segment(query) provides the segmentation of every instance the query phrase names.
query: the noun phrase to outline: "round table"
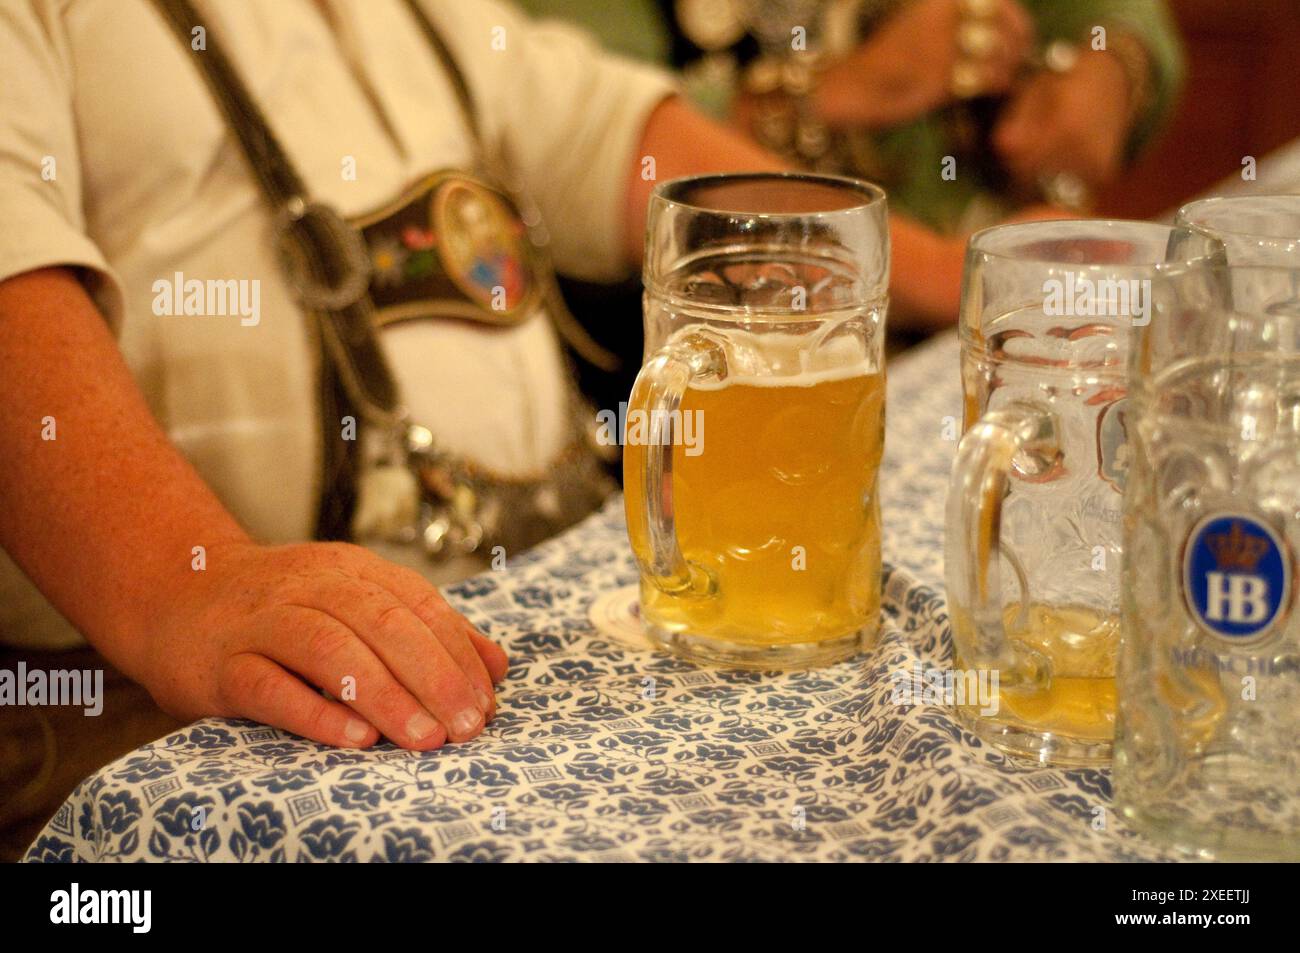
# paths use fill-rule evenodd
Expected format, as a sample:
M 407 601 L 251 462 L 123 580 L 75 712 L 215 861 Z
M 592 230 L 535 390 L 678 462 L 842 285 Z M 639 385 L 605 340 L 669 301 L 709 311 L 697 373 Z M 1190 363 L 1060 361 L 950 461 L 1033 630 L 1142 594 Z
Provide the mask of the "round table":
M 383 744 L 364 751 L 331 749 L 256 723 L 207 718 L 118 759 L 80 784 L 29 848 L 28 861 L 569 860 L 1153 860 L 1173 857 L 1124 829 L 1113 809 L 1108 770 L 1047 768 L 1005 756 L 965 731 L 943 706 L 898 702 L 899 677 L 950 664 L 950 641 L 942 585 L 942 530 L 947 478 L 962 417 L 956 339 L 950 332 L 905 355 L 889 367 L 887 444 L 881 479 L 885 561 L 882 635 L 877 649 L 825 670 L 772 674 L 700 668 L 649 649 L 615 621 L 636 578 L 618 499 L 578 527 L 509 563 L 449 589 L 448 599 L 508 650 L 513 666 L 499 693 L 499 714 L 478 739 L 426 754 Z

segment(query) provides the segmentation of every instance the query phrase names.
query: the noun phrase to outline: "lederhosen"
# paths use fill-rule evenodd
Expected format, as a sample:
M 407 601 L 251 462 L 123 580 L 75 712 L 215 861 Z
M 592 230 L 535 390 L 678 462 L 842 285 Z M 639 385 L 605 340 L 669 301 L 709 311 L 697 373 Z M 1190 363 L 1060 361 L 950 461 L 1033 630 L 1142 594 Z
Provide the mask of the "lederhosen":
M 517 325 L 543 306 L 566 342 L 597 364 L 608 360 L 569 315 L 556 288 L 537 212 L 510 171 L 508 157 L 485 149 L 469 87 L 444 41 L 415 0 L 404 0 L 454 90 L 475 149 L 475 171 L 443 170 L 422 178 L 385 206 L 347 222 L 329 206 L 313 201 L 232 66 L 211 36 L 197 61 L 272 210 L 281 261 L 313 329 L 319 360 L 322 471 L 316 533 L 319 539 L 352 539 L 359 498 L 367 493 L 412 493 L 410 519 L 381 531 L 385 539 L 421 545 L 430 556 L 465 554 L 500 546 L 513 555 L 582 518 L 596 508 L 612 489 L 591 436 L 593 416 L 578 397 L 570 376 L 572 438 L 566 450 L 541 473 L 520 478 L 496 474 L 437 447 L 437 436 L 408 416 L 377 336 L 384 326 L 410 320 L 467 320 L 500 327 Z M 188 0 L 152 0 L 187 48 L 200 19 Z M 366 481 L 367 475 L 382 470 L 389 478 Z

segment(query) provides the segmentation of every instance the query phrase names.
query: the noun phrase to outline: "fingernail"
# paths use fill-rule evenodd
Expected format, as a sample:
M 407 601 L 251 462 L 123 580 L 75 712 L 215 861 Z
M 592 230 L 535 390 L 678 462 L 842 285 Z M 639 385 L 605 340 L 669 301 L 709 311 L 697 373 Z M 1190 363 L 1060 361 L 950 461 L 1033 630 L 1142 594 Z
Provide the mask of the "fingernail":
M 485 714 L 491 709 L 491 699 L 486 693 L 481 690 L 479 690 L 477 694 L 477 698 L 480 710 Z
M 469 736 L 475 734 L 483 723 L 483 713 L 479 711 L 466 709 L 455 716 L 452 726 L 454 732 L 459 736 Z
M 437 721 L 426 713 L 421 711 L 411 716 L 406 725 L 408 735 L 412 740 L 417 742 L 423 740 L 435 732 L 438 727 Z
M 355 718 L 350 718 L 345 727 L 345 737 L 347 741 L 353 744 L 360 744 L 365 740 L 369 733 L 370 727 L 366 722 Z

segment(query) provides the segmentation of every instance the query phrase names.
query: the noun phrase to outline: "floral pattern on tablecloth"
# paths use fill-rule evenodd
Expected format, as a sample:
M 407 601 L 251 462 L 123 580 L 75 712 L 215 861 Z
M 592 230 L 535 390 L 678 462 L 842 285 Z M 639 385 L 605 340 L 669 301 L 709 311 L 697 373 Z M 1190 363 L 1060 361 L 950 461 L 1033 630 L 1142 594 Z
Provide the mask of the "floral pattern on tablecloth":
M 887 448 L 881 488 L 885 517 L 885 619 L 878 648 L 830 669 L 774 675 L 701 668 L 600 635 L 587 616 L 595 597 L 636 581 L 618 500 L 576 529 L 509 564 L 452 588 L 448 595 L 477 625 L 507 646 L 512 662 L 494 721 L 479 739 L 426 754 L 383 745 L 366 751 L 333 750 L 252 722 L 207 719 L 148 745 L 102 769 L 78 787 L 28 850 L 28 861 L 175 860 L 179 861 L 848 860 L 1144 860 L 1169 856 L 1122 829 L 1111 809 L 1108 770 L 1050 769 L 1006 757 L 963 730 L 944 707 L 895 703 L 891 673 L 948 664 L 950 647 L 942 588 L 942 508 L 961 410 L 955 337 L 948 334 L 899 362 L 890 372 Z

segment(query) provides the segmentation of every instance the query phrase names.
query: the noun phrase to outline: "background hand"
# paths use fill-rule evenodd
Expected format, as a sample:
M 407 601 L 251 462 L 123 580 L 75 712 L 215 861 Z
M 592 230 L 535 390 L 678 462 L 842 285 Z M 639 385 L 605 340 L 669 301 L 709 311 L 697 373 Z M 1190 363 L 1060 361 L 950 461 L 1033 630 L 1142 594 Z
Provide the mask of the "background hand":
M 1015 0 L 985 0 L 988 12 L 977 18 L 963 15 L 963 0 L 919 0 L 895 12 L 850 56 L 828 69 L 822 76 L 816 94 L 819 118 L 832 125 L 883 127 L 907 122 L 953 101 L 953 71 L 959 60 L 972 64 L 980 94 L 997 94 L 1009 90 L 1032 47 L 1034 32 L 1032 18 Z M 980 47 L 978 58 L 963 52 L 963 45 Z
M 994 147 L 1013 176 L 1023 185 L 1034 185 L 1040 177 L 1066 172 L 1078 176 L 1088 187 L 1097 188 L 1112 180 L 1122 167 L 1130 123 L 1128 79 L 1119 60 L 1106 52 L 1088 51 L 1081 53 L 1075 67 L 1065 74 L 1042 70 L 1026 81 L 1011 99 L 993 132 Z

